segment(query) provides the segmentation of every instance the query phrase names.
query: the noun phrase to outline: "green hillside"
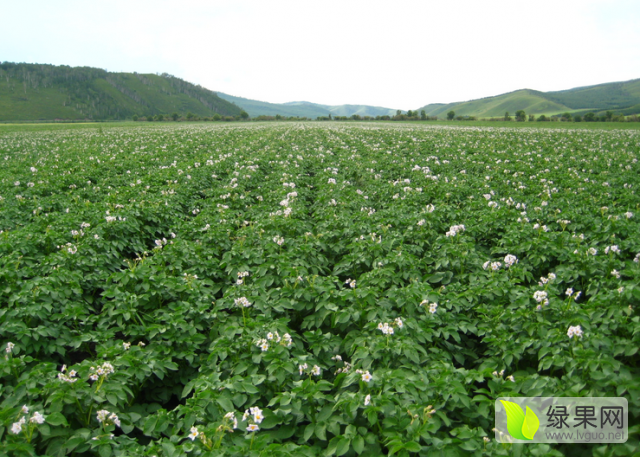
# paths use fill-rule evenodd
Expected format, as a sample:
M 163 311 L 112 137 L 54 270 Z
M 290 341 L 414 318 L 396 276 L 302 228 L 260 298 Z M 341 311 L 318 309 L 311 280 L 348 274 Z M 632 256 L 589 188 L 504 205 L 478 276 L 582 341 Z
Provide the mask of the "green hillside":
M 424 109 L 427 115 L 444 118 L 449 111 L 453 110 L 457 116 L 494 117 L 502 117 L 506 111 L 513 114 L 518 110 L 523 110 L 528 114 L 560 114 L 566 112 L 584 113 L 590 111 L 598 113 L 610 110 L 627 115 L 640 113 L 640 79 L 623 82 L 617 82 L 553 92 L 543 92 L 527 89 L 520 90 L 496 96 L 463 102 L 444 104 L 429 104 L 419 109 Z
M 243 109 L 252 117 L 256 117 L 261 115 L 270 116 L 274 116 L 279 115 L 287 117 L 302 117 L 315 118 L 319 116 L 328 116 L 330 111 L 321 105 L 305 102 L 294 102 L 290 104 L 278 104 L 259 101 L 234 96 L 218 92 L 218 97 L 235 104 Z
M 220 97 L 237 105 L 249 113 L 250 116 L 255 117 L 262 115 L 272 116 L 276 115 L 315 118 L 319 116 L 344 116 L 349 117 L 355 114 L 362 116 L 370 116 L 395 115 L 397 111 L 387 108 L 364 105 L 325 105 L 302 101 L 298 101 L 279 104 L 258 101 L 229 95 L 222 93 L 217 93 Z
M 595 107 L 600 110 L 611 109 L 624 109 L 640 103 L 640 79 L 624 82 L 617 82 L 553 92 L 548 92 L 544 95 L 549 99 L 568 106 L 574 109 L 592 109 Z
M 353 114 L 357 114 L 361 116 L 371 116 L 371 117 L 387 115 L 391 116 L 396 114 L 396 110 L 394 110 L 387 108 L 364 105 L 339 105 L 335 106 L 331 106 L 330 110 L 334 116 L 352 116 Z
M 430 116 L 446 117 L 447 112 L 454 110 L 456 115 L 482 117 L 493 117 L 504 116 L 505 112 L 515 113 L 515 111 L 523 109 L 529 114 L 535 114 L 555 112 L 564 112 L 570 110 L 567 106 L 552 101 L 544 97 L 543 93 L 532 90 L 524 89 L 502 95 L 464 102 L 447 104 L 440 104 L 428 105 L 419 109 L 425 109 L 426 114 Z
M 218 114 L 228 116 L 240 115 L 242 109 L 217 96 L 214 92 L 167 74 L 112 73 L 98 68 L 59 66 L 36 64 L 20 64 L 5 62 L 0 64 L 0 121 L 15 120 L 91 119 L 97 120 L 130 118 L 134 115 L 142 116 L 177 113 L 184 115 L 189 112 L 203 117 Z

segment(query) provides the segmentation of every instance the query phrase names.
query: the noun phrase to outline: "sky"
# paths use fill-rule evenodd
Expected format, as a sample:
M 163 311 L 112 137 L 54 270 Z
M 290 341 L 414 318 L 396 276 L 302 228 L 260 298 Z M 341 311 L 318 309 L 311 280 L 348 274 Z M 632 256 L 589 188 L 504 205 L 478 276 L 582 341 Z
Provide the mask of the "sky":
M 214 91 L 272 103 L 307 101 L 329 105 L 360 104 L 407 110 L 416 109 L 430 103 L 448 103 L 481 98 L 525 88 L 548 91 L 640 78 L 640 0 L 540 0 L 532 1 L 472 0 L 318 1 L 292 0 L 139 0 L 24 0 L 19 2 L 2 0 L 2 25 L 0 29 L 0 61 L 95 67 L 115 72 L 168 73 Z

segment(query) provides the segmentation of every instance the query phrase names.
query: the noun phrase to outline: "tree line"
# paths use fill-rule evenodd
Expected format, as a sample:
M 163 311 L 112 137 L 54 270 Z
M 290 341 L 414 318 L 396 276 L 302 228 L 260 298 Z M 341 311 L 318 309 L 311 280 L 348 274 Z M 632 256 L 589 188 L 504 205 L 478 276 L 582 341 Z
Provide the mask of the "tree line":
M 533 114 L 527 115 L 524 110 L 517 110 L 513 116 L 507 111 L 503 117 L 494 117 L 481 120 L 496 121 L 510 121 L 523 122 L 527 121 L 550 122 L 554 121 L 569 122 L 640 122 L 640 117 L 637 115 L 625 116 L 622 114 L 615 114 L 611 111 L 607 111 L 599 115 L 593 112 L 588 112 L 583 115 L 576 113 L 573 114 L 568 112 L 549 116 L 542 114 L 537 117 Z M 447 113 L 447 120 L 476 120 L 476 117 L 470 116 L 456 116 L 455 111 L 452 110 Z

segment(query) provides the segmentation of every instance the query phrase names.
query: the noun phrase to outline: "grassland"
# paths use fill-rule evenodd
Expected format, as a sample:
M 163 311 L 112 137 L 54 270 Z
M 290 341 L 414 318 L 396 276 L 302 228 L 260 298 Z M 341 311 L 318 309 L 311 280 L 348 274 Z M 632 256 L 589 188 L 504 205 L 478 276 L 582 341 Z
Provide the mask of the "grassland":
M 602 113 L 609 110 L 626 115 L 640 113 L 640 79 L 623 82 L 618 82 L 554 92 L 543 92 L 527 89 L 475 100 L 443 104 L 432 104 L 422 107 L 429 116 L 445 117 L 447 112 L 453 110 L 457 115 L 483 118 L 498 117 L 504 116 L 504 112 L 509 112 L 513 115 L 517 110 L 523 110 L 528 114 L 558 115 L 567 112 L 581 114 L 588 112 Z

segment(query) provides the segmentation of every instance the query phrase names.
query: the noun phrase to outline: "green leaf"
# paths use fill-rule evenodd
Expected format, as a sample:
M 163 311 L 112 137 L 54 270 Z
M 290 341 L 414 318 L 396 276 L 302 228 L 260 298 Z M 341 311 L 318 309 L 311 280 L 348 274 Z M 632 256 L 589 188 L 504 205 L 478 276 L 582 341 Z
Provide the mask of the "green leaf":
M 175 455 L 176 455 L 176 449 L 174 445 L 170 442 L 165 440 L 162 444 L 162 448 L 164 452 L 164 453 L 167 457 L 171 457 Z
M 326 441 L 326 424 L 317 424 L 319 423 L 315 424 L 315 435 L 320 439 L 324 441 Z
M 143 431 L 145 435 L 152 435 L 155 429 L 157 423 L 158 417 L 157 415 L 153 415 L 151 416 L 150 416 L 146 419 L 143 427 Z
M 46 416 L 46 422 L 50 424 L 51 425 L 61 425 L 68 426 L 68 423 L 65 417 L 65 416 L 58 412 L 55 412 L 50 414 Z
M 422 446 L 418 443 L 414 441 L 407 442 L 409 443 L 404 444 L 404 449 L 405 449 L 411 452 L 420 452 L 422 448 Z
M 315 428 L 315 424 L 311 423 L 309 424 L 308 424 L 304 431 L 303 436 L 305 442 L 309 440 L 313 434 Z
M 337 456 L 341 456 L 345 454 L 349 451 L 350 443 L 348 439 L 344 437 L 340 437 L 340 438 L 336 447 L 336 454 Z
M 362 436 L 358 435 L 353 438 L 351 444 L 353 448 L 357 454 L 361 454 L 363 452 L 364 448 L 364 440 Z
M 102 457 L 110 457 L 112 454 L 111 446 L 109 445 L 101 445 L 99 448 L 99 455 Z
M 269 429 L 274 427 L 282 422 L 280 418 L 277 416 L 271 413 L 272 414 L 266 414 L 265 412 L 265 417 L 261 423 L 260 424 L 260 428 L 263 429 Z
M 331 415 L 333 408 L 331 405 L 327 405 L 319 412 L 316 418 L 316 422 L 321 423 L 319 422 L 323 422 L 328 419 Z
M 216 399 L 216 401 L 222 408 L 224 412 L 230 412 L 235 411 L 235 409 L 232 402 L 229 398 L 225 396 L 221 396 Z

